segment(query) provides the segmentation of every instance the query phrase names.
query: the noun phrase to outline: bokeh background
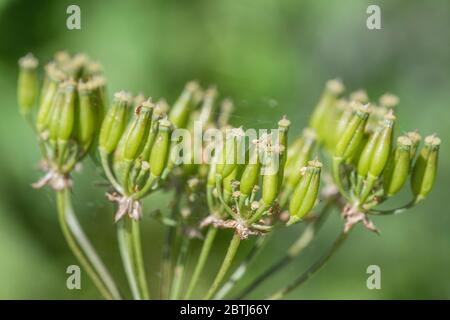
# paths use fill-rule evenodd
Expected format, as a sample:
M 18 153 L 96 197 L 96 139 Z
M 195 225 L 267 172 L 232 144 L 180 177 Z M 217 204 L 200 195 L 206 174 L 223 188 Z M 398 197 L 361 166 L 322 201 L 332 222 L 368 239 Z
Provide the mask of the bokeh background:
M 327 79 L 340 77 L 350 91 L 365 87 L 373 101 L 386 91 L 398 94 L 402 100 L 398 110 L 401 132 L 418 128 L 422 134 L 438 133 L 443 141 L 437 183 L 428 200 L 403 215 L 379 218 L 374 221 L 381 230 L 381 236 L 377 236 L 358 226 L 349 241 L 329 264 L 302 287 L 287 296 L 292 299 L 450 299 L 450 214 L 449 210 L 450 64 L 450 2 L 445 0 L 421 1 L 236 0 L 218 1 L 202 0 L 180 1 L 22 1 L 0 0 L 0 299 L 92 299 L 100 297 L 86 276 L 82 280 L 82 290 L 66 290 L 66 266 L 77 263 L 67 248 L 57 224 L 54 199 L 50 190 L 34 190 L 29 186 L 41 175 L 36 169 L 39 156 L 33 133 L 18 114 L 16 103 L 17 59 L 31 50 L 45 64 L 57 50 L 66 49 L 73 53 L 82 51 L 103 63 L 111 94 L 121 88 L 157 97 L 165 96 L 172 103 L 187 80 L 198 79 L 203 85 L 217 84 L 222 95 L 233 97 L 237 111 L 231 122 L 249 127 L 273 127 L 277 119 L 286 113 L 293 123 L 292 136 L 298 134 L 305 125 Z M 83 173 L 75 176 L 74 200 L 77 212 L 87 232 L 120 283 L 126 285 L 116 246 L 111 205 L 104 199 L 104 189 L 97 185 L 101 178 L 93 163 L 89 160 L 84 163 Z M 324 250 L 340 230 L 342 223 L 336 213 L 328 222 L 307 252 L 288 268 L 260 287 L 253 297 L 266 295 L 296 276 Z M 158 270 L 163 233 L 162 225 L 147 218 L 144 222 L 144 248 L 150 284 L 155 292 L 159 276 Z M 281 255 L 301 230 L 301 225 L 278 235 L 252 267 L 251 275 L 238 285 L 243 285 Z M 209 283 L 222 258 L 230 233 L 224 232 L 215 246 L 213 258 L 201 283 L 204 288 Z M 379 4 L 382 11 L 382 29 L 373 31 L 366 29 L 366 9 L 369 4 Z M 66 27 L 66 7 L 77 3 L 81 8 L 81 30 L 68 31 Z M 381 266 L 382 290 L 368 290 L 366 268 L 370 265 Z M 146 208 L 160 207 L 164 211 L 171 195 L 157 194 L 146 201 Z M 408 199 L 408 189 L 399 200 L 392 207 Z

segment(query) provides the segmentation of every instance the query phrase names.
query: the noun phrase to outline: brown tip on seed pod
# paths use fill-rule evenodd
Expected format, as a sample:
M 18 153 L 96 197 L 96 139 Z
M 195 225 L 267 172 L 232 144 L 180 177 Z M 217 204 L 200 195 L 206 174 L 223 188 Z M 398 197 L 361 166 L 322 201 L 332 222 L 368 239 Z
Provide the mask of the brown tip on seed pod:
M 327 91 L 335 95 L 338 95 L 342 93 L 345 89 L 345 88 L 341 80 L 339 79 L 333 79 L 327 81 L 326 86 Z
M 284 115 L 280 121 L 279 119 L 278 126 L 280 127 L 287 128 L 291 125 L 291 121 L 287 119 L 286 115 Z
M 380 106 L 381 105 L 385 107 L 390 108 L 396 107 L 399 103 L 400 101 L 398 97 L 398 96 L 395 95 L 390 93 L 384 93 L 379 99 Z
M 361 103 L 368 103 L 369 101 L 369 99 L 367 93 L 364 89 L 360 89 L 356 91 L 355 91 L 350 94 L 350 99 L 351 101 L 355 101 Z
M 19 59 L 19 66 L 24 69 L 36 69 L 38 65 L 38 61 L 34 56 L 32 53 L 29 53 L 23 57 Z

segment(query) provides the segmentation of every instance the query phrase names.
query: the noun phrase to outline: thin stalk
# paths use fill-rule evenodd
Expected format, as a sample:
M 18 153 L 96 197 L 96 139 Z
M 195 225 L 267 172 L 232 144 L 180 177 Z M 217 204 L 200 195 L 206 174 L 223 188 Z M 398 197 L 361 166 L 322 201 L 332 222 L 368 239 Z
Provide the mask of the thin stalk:
M 230 267 L 236 254 L 239 247 L 241 241 L 240 237 L 238 233 L 234 233 L 232 240 L 230 242 L 226 255 L 218 272 L 210 288 L 204 298 L 206 300 L 211 299 L 216 292 L 222 282 L 222 281 Z
M 104 264 L 82 229 L 75 215 L 71 203 L 70 198 L 67 194 L 67 198 L 66 215 L 65 213 L 67 225 L 73 236 L 77 241 L 82 250 L 101 279 L 115 300 L 120 300 L 121 298 L 119 291 L 112 277 Z
M 245 274 L 249 266 L 254 260 L 263 250 L 263 249 L 273 235 L 273 231 L 267 235 L 262 237 L 258 237 L 253 246 L 244 259 L 239 265 L 230 278 L 221 288 L 213 298 L 219 300 L 224 298 L 233 288 L 236 284 Z
M 184 273 L 190 241 L 190 237 L 185 234 L 182 238 L 182 241 L 176 264 L 174 271 L 174 276 L 171 290 L 170 295 L 170 299 L 174 300 L 178 300 L 180 298 L 181 290 L 181 286 L 183 279 Z
M 109 162 L 108 158 L 108 154 L 103 151 L 100 151 L 100 153 L 101 163 L 106 176 L 109 181 L 112 185 L 119 193 L 123 194 L 124 191 L 122 187 L 117 180 L 112 172 Z
M 160 296 L 161 299 L 166 299 L 169 294 L 170 283 L 171 279 L 172 261 L 171 253 L 175 242 L 176 230 L 175 226 L 168 226 L 168 228 L 163 246 L 162 254 L 161 271 Z M 175 190 L 175 194 L 170 213 L 170 219 L 175 220 L 176 215 L 179 210 L 181 199 L 181 188 L 177 186 Z
M 287 266 L 307 248 L 314 238 L 326 219 L 335 201 L 330 201 L 325 204 L 320 213 L 318 218 L 309 224 L 305 229 L 300 235 L 298 239 L 294 242 L 288 250 L 287 254 L 281 258 L 262 274 L 252 281 L 236 299 L 242 299 L 250 293 L 271 276 Z
M 70 230 L 70 229 L 67 223 L 67 219 L 66 215 L 69 210 L 71 210 L 71 205 L 69 200 L 68 202 L 68 190 L 56 191 L 57 204 L 58 212 L 58 218 L 62 232 L 69 247 L 89 276 L 98 290 L 106 299 L 110 300 L 114 299 L 114 298 L 93 268 L 87 259 Z
M 142 298 L 139 289 L 138 283 L 138 279 L 135 268 L 134 261 L 134 255 L 132 242 L 131 227 L 131 221 L 126 217 L 117 222 L 117 229 L 119 248 L 122 260 L 123 265 L 130 288 L 134 300 L 141 300 Z
M 336 239 L 331 247 L 326 254 L 321 257 L 293 282 L 290 284 L 284 287 L 275 293 L 269 296 L 266 300 L 275 300 L 282 299 L 286 295 L 298 287 L 309 279 L 313 275 L 324 266 L 329 259 L 335 254 L 348 237 L 349 232 L 342 231 Z
M 131 229 L 132 239 L 133 253 L 135 258 L 136 270 L 138 281 L 138 283 L 142 298 L 148 300 L 150 299 L 149 291 L 146 278 L 141 245 L 140 230 L 139 221 L 132 219 L 131 222 Z
M 193 292 L 198 282 L 200 276 L 203 271 L 211 249 L 213 243 L 217 233 L 218 229 L 210 225 L 205 239 L 196 265 L 194 270 L 193 275 L 189 284 L 185 299 L 190 299 Z

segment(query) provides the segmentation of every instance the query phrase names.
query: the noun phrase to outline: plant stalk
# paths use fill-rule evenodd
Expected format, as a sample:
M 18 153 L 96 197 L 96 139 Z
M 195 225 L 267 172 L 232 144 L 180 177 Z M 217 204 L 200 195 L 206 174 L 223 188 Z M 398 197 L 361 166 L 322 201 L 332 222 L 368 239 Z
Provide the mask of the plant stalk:
M 336 239 L 330 249 L 321 257 L 293 282 L 279 290 L 275 293 L 269 296 L 266 300 L 275 300 L 282 299 L 286 295 L 298 287 L 309 279 L 313 275 L 324 266 L 329 259 L 335 254 L 348 237 L 349 232 L 342 231 Z
M 198 259 L 190 282 L 188 288 L 185 299 L 190 299 L 195 288 L 198 282 L 200 276 L 204 268 L 210 252 L 212 245 L 217 234 L 218 229 L 211 226 L 209 228 L 201 250 L 200 255 Z
M 268 269 L 249 284 L 240 295 L 235 298 L 239 300 L 242 299 L 250 293 L 271 276 L 287 266 L 307 248 L 314 238 L 328 216 L 331 208 L 333 207 L 334 202 L 333 200 L 326 203 L 319 214 L 319 217 L 308 225 L 298 238 L 291 246 L 288 250 L 287 254 L 281 258 Z
M 140 228 L 139 221 L 131 219 L 131 232 L 132 238 L 133 254 L 135 258 L 136 269 L 138 284 L 141 294 L 142 298 L 148 300 L 150 299 L 149 291 L 146 278 L 141 245 Z
M 58 218 L 62 232 L 68 245 L 97 288 L 104 297 L 109 300 L 116 299 L 120 299 L 120 295 L 111 277 L 90 243 L 85 236 L 74 215 L 72 206 L 69 195 L 69 190 L 67 189 L 56 192 L 58 214 Z
M 207 300 L 211 299 L 216 292 L 230 267 L 236 254 L 240 244 L 241 240 L 239 235 L 236 231 L 233 236 L 232 240 L 230 242 L 226 255 L 218 272 L 214 280 L 212 285 L 203 299 Z
M 131 221 L 126 217 L 117 222 L 117 231 L 119 247 L 123 265 L 130 288 L 132 295 L 134 300 L 141 300 L 142 297 L 139 289 L 137 271 L 136 273 L 134 259 L 135 261 L 133 246 L 132 242 Z
M 170 299 L 174 300 L 178 300 L 180 298 L 181 290 L 181 286 L 183 279 L 184 273 L 190 241 L 190 237 L 186 235 L 182 235 L 182 241 L 176 264 L 175 266 L 173 280 L 170 295 Z

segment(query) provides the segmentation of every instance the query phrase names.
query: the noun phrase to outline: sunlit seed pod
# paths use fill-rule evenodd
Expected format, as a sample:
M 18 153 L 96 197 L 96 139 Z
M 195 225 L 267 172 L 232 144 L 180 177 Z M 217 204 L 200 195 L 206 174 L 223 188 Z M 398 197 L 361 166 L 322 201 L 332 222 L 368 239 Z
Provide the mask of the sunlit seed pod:
M 124 133 L 124 143 L 122 151 L 121 159 L 128 160 L 134 160 L 144 147 L 148 135 L 150 130 L 152 115 L 154 106 L 149 99 L 140 104 L 135 110 L 135 116 L 128 127 Z
M 383 174 L 383 184 L 384 192 L 387 197 L 390 197 L 394 195 L 399 192 L 402 187 L 405 183 L 408 177 L 410 169 L 410 151 L 412 144 L 411 140 L 406 136 L 400 136 L 397 140 L 396 146 L 389 159 Z
M 258 154 L 259 154 L 258 148 L 257 141 L 253 141 L 250 152 L 249 161 L 245 167 L 242 174 L 240 181 L 240 190 L 241 194 L 245 197 L 249 197 L 254 187 L 258 182 L 260 174 L 260 163 Z
M 274 202 L 277 197 L 280 190 L 280 180 L 279 175 L 281 175 L 280 168 L 281 165 L 280 152 L 279 148 L 269 147 L 264 156 L 265 160 L 263 161 L 262 174 L 262 200 L 265 205 L 270 205 Z
M 365 143 L 357 162 L 357 171 L 358 175 L 362 177 L 366 177 L 370 167 L 371 161 L 377 145 L 377 143 L 383 129 L 383 125 L 381 123 L 373 132 L 368 135 L 367 143 Z M 363 145 L 363 143 L 360 144 Z
M 303 174 L 299 183 L 295 189 L 292 195 L 289 205 L 289 211 L 292 218 L 290 222 L 292 223 L 297 221 L 304 217 L 308 212 L 310 212 L 316 202 L 319 190 L 320 180 L 320 176 L 322 165 L 318 160 L 314 160 L 309 162 L 307 167 L 304 167 Z
M 51 63 L 46 66 L 46 78 L 48 78 L 47 85 L 43 89 L 41 93 L 41 97 L 38 112 L 36 118 L 36 127 L 39 133 L 42 133 L 49 128 L 50 123 L 53 112 L 53 106 L 57 105 L 56 100 L 61 98 L 57 97 L 59 86 L 65 77 L 65 76 L 60 70 L 56 69 L 54 64 Z
M 213 118 L 216 106 L 216 102 L 218 94 L 217 90 L 215 86 L 210 86 L 206 91 L 203 96 L 203 102 L 200 109 L 200 113 L 198 119 L 202 124 L 203 125 L 205 125 L 213 121 Z
M 375 177 L 379 177 L 383 171 L 390 154 L 391 150 L 392 141 L 394 124 L 396 119 L 392 112 L 389 112 L 385 117 L 383 122 L 382 129 L 379 136 L 370 161 L 369 174 Z
M 36 102 L 38 94 L 38 81 L 37 74 L 38 60 L 30 53 L 24 57 L 19 60 L 18 90 L 17 95 L 20 113 L 24 116 L 30 114 L 31 111 Z
M 283 117 L 278 123 L 278 142 L 282 149 L 280 156 L 279 180 L 279 185 L 281 186 L 283 182 L 284 178 L 284 172 L 287 159 L 288 141 L 288 133 L 291 122 L 286 118 L 288 117 L 284 116 Z
M 222 102 L 220 106 L 220 113 L 217 122 L 219 128 L 222 128 L 228 125 L 229 125 L 229 120 L 233 111 L 234 111 L 234 105 L 232 100 L 228 98 L 227 98 L 222 101 Z
M 220 176 L 222 178 L 226 178 L 234 169 L 238 163 L 238 161 L 244 156 L 244 151 L 242 148 L 244 141 L 245 136 L 244 131 L 240 128 L 234 128 L 230 130 L 226 130 L 226 137 L 221 150 L 219 152 L 217 160 L 216 169 L 216 176 Z
M 185 87 L 181 95 L 175 103 L 171 109 L 169 113 L 169 120 L 171 121 L 175 128 L 185 128 L 189 119 L 190 114 L 194 108 L 193 104 L 193 100 L 195 93 L 199 87 L 197 82 L 189 82 Z
M 73 80 L 69 80 L 62 83 L 59 90 L 62 92 L 63 96 L 58 112 L 53 115 L 52 116 L 51 130 L 56 131 L 56 139 L 60 142 L 67 142 L 71 135 L 74 127 L 75 113 L 75 105 L 77 97 L 76 84 Z
M 163 172 L 167 164 L 168 160 L 169 153 L 171 141 L 170 142 L 170 137 L 172 130 L 172 126 L 171 122 L 167 119 L 161 119 L 159 124 L 158 131 L 156 138 L 151 151 L 150 158 L 150 170 L 151 174 L 155 177 L 159 177 Z
M 286 184 L 287 188 L 294 189 L 297 185 L 301 178 L 301 168 L 305 167 L 310 159 L 311 159 L 314 152 L 315 147 L 316 143 L 316 135 L 314 129 L 306 128 L 303 132 L 303 137 L 302 135 L 303 143 L 301 148 L 298 152 L 297 156 L 293 162 L 292 169 L 286 177 Z
M 347 126 L 341 136 L 340 136 L 336 146 L 335 153 L 336 158 L 344 159 L 348 159 L 352 157 L 356 152 L 359 145 L 363 137 L 365 128 L 369 114 L 369 105 L 367 104 L 365 105 L 356 105 L 354 108 L 353 114 Z
M 407 133 L 408 138 L 410 139 L 412 143 L 410 151 L 410 158 L 412 161 L 415 157 L 417 150 L 418 147 L 422 139 L 421 135 L 417 132 L 419 131 L 412 131 Z
M 99 148 L 104 152 L 109 154 L 113 152 L 116 148 L 123 133 L 125 129 L 127 121 L 128 109 L 131 105 L 132 101 L 132 95 L 126 92 L 122 91 L 115 94 L 114 99 L 111 106 L 107 112 L 103 121 L 100 132 L 99 139 Z
M 335 105 L 338 96 L 344 91 L 344 87 L 341 81 L 337 79 L 327 81 L 325 89 L 319 101 L 314 110 L 310 120 L 310 126 L 316 130 L 320 140 L 324 139 L 327 128 L 326 127 L 329 122 L 329 118 L 330 114 Z
M 48 129 L 48 137 L 51 142 L 56 143 L 58 136 L 59 124 L 58 120 L 61 112 L 63 108 L 63 104 L 65 99 L 65 93 L 62 89 L 60 84 L 59 84 L 54 98 L 51 103 L 51 107 L 49 109 L 49 114 L 44 127 L 44 123 L 42 129 Z
M 94 97 L 94 91 L 95 89 L 90 82 L 84 82 L 80 81 L 78 84 L 78 100 L 79 102 L 77 110 L 77 121 L 76 128 L 77 132 L 76 136 L 77 140 L 80 145 L 83 152 L 87 151 L 91 145 L 94 138 L 98 122 L 96 108 L 93 102 L 95 98 Z
M 420 153 L 416 161 L 412 171 L 411 182 L 412 191 L 417 201 L 424 199 L 431 191 L 435 182 L 438 163 L 439 150 L 441 141 L 436 135 L 426 136 L 424 140 L 425 144 Z

